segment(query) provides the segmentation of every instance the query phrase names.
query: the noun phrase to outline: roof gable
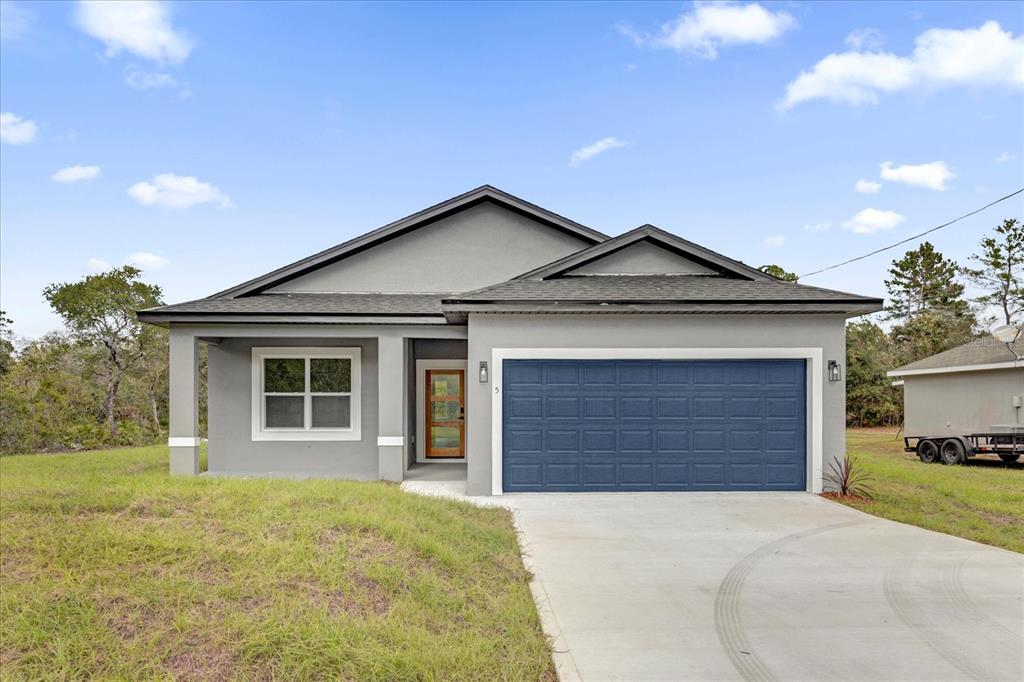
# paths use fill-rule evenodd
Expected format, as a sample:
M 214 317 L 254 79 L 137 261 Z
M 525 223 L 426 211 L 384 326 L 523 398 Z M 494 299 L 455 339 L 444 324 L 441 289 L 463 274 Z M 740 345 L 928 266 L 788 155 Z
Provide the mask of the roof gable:
M 705 272 L 683 272 L 674 274 L 711 274 L 722 277 L 752 281 L 775 281 L 773 277 L 751 267 L 648 224 L 526 273 L 515 279 L 550 279 L 564 276 L 585 274 L 588 268 L 593 272 L 601 269 L 596 265 L 600 261 L 614 257 L 621 262 L 625 260 L 621 255 L 641 244 L 656 247 L 680 259 L 680 265 L 687 263 Z M 663 272 L 659 273 L 614 273 L 619 274 L 673 274 Z
M 278 286 L 319 269 L 469 209 L 488 203 L 496 205 L 578 239 L 587 244 L 596 244 L 608 239 L 606 235 L 569 219 L 535 205 L 489 185 L 484 185 L 338 245 L 213 295 L 211 298 L 232 298 L 256 294 Z

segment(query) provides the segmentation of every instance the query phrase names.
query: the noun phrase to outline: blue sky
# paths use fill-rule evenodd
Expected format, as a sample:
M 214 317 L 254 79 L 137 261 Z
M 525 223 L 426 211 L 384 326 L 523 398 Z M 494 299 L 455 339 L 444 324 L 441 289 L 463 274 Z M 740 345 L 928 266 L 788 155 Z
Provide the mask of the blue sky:
M 1019 3 L 604 3 L 458 4 L 204 3 L 80 4 L 2 1 L 0 61 L 0 301 L 21 336 L 35 336 L 58 326 L 39 293 L 50 282 L 75 280 L 104 264 L 139 263 L 171 302 L 208 295 L 487 182 L 612 235 L 648 222 L 756 266 L 771 261 L 802 274 L 904 238 L 1024 186 L 1024 11 Z M 932 236 L 941 251 L 960 260 L 1003 217 L 1024 216 L 1021 196 Z M 810 284 L 881 295 L 887 265 L 901 250 L 804 280 Z

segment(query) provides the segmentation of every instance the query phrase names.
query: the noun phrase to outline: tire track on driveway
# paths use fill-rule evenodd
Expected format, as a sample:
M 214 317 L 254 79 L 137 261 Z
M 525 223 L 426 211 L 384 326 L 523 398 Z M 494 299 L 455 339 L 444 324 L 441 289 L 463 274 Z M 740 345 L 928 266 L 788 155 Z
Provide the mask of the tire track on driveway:
M 720 584 L 715 601 L 715 626 L 719 641 L 736 670 L 747 682 L 769 682 L 778 679 L 754 649 L 746 635 L 740 611 L 743 588 L 748 577 L 759 564 L 786 546 L 816 535 L 844 528 L 864 524 L 866 520 L 855 520 L 799 531 L 770 542 L 760 547 L 735 564 Z
M 907 579 L 918 559 L 916 554 L 898 560 L 891 564 L 885 575 L 883 586 L 886 599 L 892 609 L 904 624 L 909 628 L 940 657 L 970 679 L 979 680 L 1001 680 L 999 673 L 994 673 L 982 662 L 975 661 L 965 653 L 962 638 L 982 636 L 977 632 L 977 626 L 1003 627 L 986 616 L 979 616 L 977 608 L 959 582 L 959 574 L 966 559 L 955 555 L 946 560 L 939 579 L 926 581 L 930 587 L 936 588 L 930 597 L 944 599 L 957 607 L 963 620 L 952 623 L 947 621 L 939 622 L 930 616 L 918 596 L 911 595 Z

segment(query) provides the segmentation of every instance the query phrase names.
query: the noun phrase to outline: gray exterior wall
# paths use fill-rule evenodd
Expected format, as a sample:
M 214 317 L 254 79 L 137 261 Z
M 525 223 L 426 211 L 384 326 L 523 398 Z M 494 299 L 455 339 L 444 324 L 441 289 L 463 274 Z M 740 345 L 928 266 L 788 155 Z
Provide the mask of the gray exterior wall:
M 504 281 L 587 247 L 590 243 L 493 204 L 484 203 L 418 229 L 273 288 L 270 292 L 390 292 L 451 293 L 468 291 Z
M 1020 409 L 1014 409 L 1012 402 L 1013 396 L 1024 396 L 1024 368 L 941 374 L 913 375 L 904 377 L 905 431 L 908 435 L 959 435 L 987 431 L 994 424 L 1020 424 L 1024 418 Z
M 845 366 L 845 320 L 844 316 L 723 315 L 497 315 L 471 314 L 469 318 L 469 368 L 477 367 L 480 361 L 490 361 L 493 348 L 635 348 L 639 347 L 706 348 L 783 347 L 822 348 L 824 364 L 835 359 Z M 467 380 L 468 492 L 473 495 L 489 495 L 491 491 L 491 401 L 495 399 L 493 384 Z M 843 459 L 845 451 L 845 382 L 826 382 L 823 386 L 823 469 L 827 472 L 830 462 Z
M 212 474 L 257 475 L 283 475 L 354 478 L 371 480 L 378 478 L 378 382 L 377 339 L 373 338 L 224 338 L 220 344 L 209 346 L 208 365 L 208 470 Z M 252 441 L 251 434 L 252 350 L 253 346 L 311 346 L 315 347 L 356 346 L 361 347 L 361 440 L 355 441 Z
M 717 273 L 709 268 L 650 243 L 641 241 L 592 262 L 570 271 L 573 275 L 598 274 L 696 274 L 713 275 Z

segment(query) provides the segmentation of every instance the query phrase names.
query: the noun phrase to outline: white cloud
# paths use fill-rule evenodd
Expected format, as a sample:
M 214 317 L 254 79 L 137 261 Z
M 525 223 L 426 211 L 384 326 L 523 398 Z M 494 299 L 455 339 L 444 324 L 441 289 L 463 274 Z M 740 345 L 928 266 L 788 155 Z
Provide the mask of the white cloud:
M 628 143 L 615 137 L 605 137 L 589 145 L 583 147 L 573 152 L 569 162 L 569 167 L 576 167 L 602 153 L 611 149 L 625 147 Z
M 765 245 L 772 248 L 777 248 L 783 246 L 787 238 L 783 235 L 772 235 L 763 239 Z
M 699 2 L 694 2 L 692 10 L 663 25 L 657 35 L 651 35 L 638 32 L 627 25 L 618 25 L 619 31 L 630 37 L 639 45 L 671 49 L 677 52 L 692 53 L 706 59 L 716 59 L 719 47 L 748 43 L 761 44 L 769 42 L 795 26 L 796 22 L 790 14 L 783 12 L 772 12 L 758 3 L 742 4 L 731 2 Z
M 827 231 L 831 226 L 831 221 L 824 221 L 824 222 L 813 224 L 807 224 L 802 228 L 806 231 Z
M 35 121 L 24 119 L 10 112 L 0 113 L 0 141 L 15 145 L 25 144 L 31 142 L 35 137 L 38 131 L 38 127 Z
M 87 266 L 90 271 L 94 273 L 99 273 L 111 269 L 111 264 L 104 260 L 96 258 L 89 258 L 87 262 Z
M 191 96 L 192 92 L 188 83 L 184 82 L 165 72 L 148 72 L 133 65 L 126 68 L 124 74 L 124 80 L 131 87 L 137 90 L 142 91 L 167 88 L 177 90 L 179 97 L 185 99 Z
M 33 14 L 11 0 L 1 0 L 0 5 L 0 40 L 7 41 L 15 41 L 20 39 L 28 33 L 34 18 Z
M 67 184 L 94 179 L 100 176 L 101 170 L 99 166 L 88 166 L 76 165 L 60 169 L 51 176 L 51 180 Z
M 158 0 L 79 0 L 75 17 L 81 30 L 103 42 L 110 57 L 125 51 L 159 63 L 180 63 L 185 61 L 193 48 L 192 42 L 171 25 L 169 8 L 167 4 Z
M 881 183 L 876 182 L 863 179 L 859 179 L 855 185 L 855 190 L 860 193 L 868 193 L 872 194 L 880 192 L 881 187 Z
M 141 269 L 158 270 L 167 266 L 170 262 L 168 259 L 150 252 L 137 252 L 128 256 L 125 260 L 126 264 L 134 266 Z
M 845 39 L 846 45 L 856 51 L 865 50 L 875 51 L 879 50 L 884 42 L 884 36 L 878 29 L 872 28 L 858 28 L 848 34 Z
M 155 175 L 151 182 L 139 182 L 131 186 L 128 191 L 129 195 L 143 206 L 158 206 L 167 208 L 182 209 L 201 204 L 213 203 L 225 208 L 232 205 L 230 198 L 214 185 L 200 181 L 195 177 L 166 173 Z
M 916 165 L 905 165 L 894 167 L 892 162 L 884 162 L 881 166 L 880 177 L 883 179 L 923 187 L 937 191 L 944 191 L 948 189 L 946 182 L 957 177 L 942 160 L 928 163 Z
M 995 163 L 1005 163 L 1010 161 L 1014 159 L 1014 155 L 1008 152 L 1004 152 L 997 156 L 994 160 Z
M 1015 37 L 994 21 L 989 21 L 976 29 L 930 29 L 916 37 L 914 50 L 908 57 L 876 51 L 854 51 L 830 54 L 788 84 L 781 107 L 786 110 L 801 102 L 822 99 L 854 105 L 878 102 L 880 93 L 890 93 L 914 89 L 929 90 L 959 86 L 1000 86 L 1019 87 L 1024 84 L 1024 37 Z
M 905 221 L 905 217 L 893 211 L 867 208 L 860 211 L 849 220 L 843 223 L 843 227 L 859 234 L 872 234 L 876 232 L 891 229 Z
M 142 251 L 131 254 L 124 259 L 124 265 L 130 265 L 145 270 L 158 270 L 163 268 L 170 264 L 170 261 L 165 257 L 149 252 Z M 89 258 L 87 262 L 87 267 L 91 272 L 98 273 L 109 270 L 114 266 L 108 261 L 98 258 Z

